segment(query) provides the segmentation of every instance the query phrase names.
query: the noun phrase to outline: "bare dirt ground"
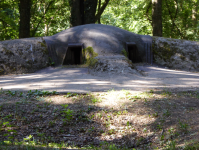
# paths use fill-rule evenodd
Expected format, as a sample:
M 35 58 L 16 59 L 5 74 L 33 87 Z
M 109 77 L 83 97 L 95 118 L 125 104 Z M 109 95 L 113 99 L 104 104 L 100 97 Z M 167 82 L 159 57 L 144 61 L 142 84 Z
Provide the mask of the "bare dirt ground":
M 0 95 L 0 149 L 41 149 L 46 148 L 51 149 L 55 148 L 110 149 L 144 149 L 162 149 L 173 150 L 177 149 L 181 150 L 195 150 L 199 149 L 199 79 L 199 73 L 170 70 L 162 67 L 138 65 L 138 69 L 144 71 L 145 76 L 131 74 L 123 74 L 115 75 L 110 73 L 103 77 L 90 75 L 88 68 L 48 68 L 32 74 L 1 76 L 0 79 Z
M 122 73 L 116 74 L 110 73 L 94 75 L 89 74 L 89 68 L 72 68 L 60 67 L 54 68 L 50 67 L 31 74 L 16 75 L 12 75 L 0 76 L 0 88 L 11 90 L 20 90 L 24 91 L 33 90 L 44 90 L 62 92 L 76 92 L 80 93 L 95 92 L 99 91 L 101 92 L 106 91 L 112 89 L 119 90 L 123 90 L 121 89 L 136 91 L 136 92 L 140 91 L 144 91 L 152 89 L 177 88 L 192 88 L 199 87 L 199 73 L 172 70 L 160 67 L 153 66 L 147 65 L 140 65 L 136 67 L 146 75 L 144 76 L 138 74 Z

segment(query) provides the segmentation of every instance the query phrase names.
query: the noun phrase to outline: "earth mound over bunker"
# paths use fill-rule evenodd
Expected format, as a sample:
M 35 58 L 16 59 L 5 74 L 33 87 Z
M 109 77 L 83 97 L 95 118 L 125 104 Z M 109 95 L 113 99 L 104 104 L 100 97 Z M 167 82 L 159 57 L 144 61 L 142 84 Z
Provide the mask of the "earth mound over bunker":
M 127 43 L 133 43 L 134 45 L 134 49 L 136 51 L 135 56 L 131 57 L 142 62 L 145 62 L 146 60 L 145 42 L 143 36 L 112 26 L 105 25 L 99 24 L 89 24 L 87 25 L 77 26 L 63 31 L 59 33 L 52 36 L 47 37 L 43 37 L 46 42 L 48 47 L 49 52 L 49 56 L 51 57 L 53 62 L 55 62 L 55 65 L 63 65 L 66 60 L 64 59 L 70 55 L 74 60 L 75 63 L 76 58 L 71 55 L 77 54 L 74 51 L 79 48 L 80 49 L 84 49 L 88 47 L 92 47 L 96 53 L 100 56 L 109 56 L 120 55 L 122 51 L 128 48 Z M 151 39 L 150 35 L 146 37 Z M 72 52 L 68 55 L 68 51 Z M 77 61 L 81 63 L 81 60 Z M 78 56 L 81 55 L 82 54 L 78 54 Z M 71 49 L 74 49 L 73 52 Z M 129 47 L 129 48 L 133 48 L 133 47 Z

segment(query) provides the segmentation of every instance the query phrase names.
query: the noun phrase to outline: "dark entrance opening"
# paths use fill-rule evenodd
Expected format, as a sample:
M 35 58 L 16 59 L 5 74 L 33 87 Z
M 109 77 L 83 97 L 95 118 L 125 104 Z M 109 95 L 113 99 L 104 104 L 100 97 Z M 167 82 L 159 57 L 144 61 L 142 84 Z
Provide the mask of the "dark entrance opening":
M 63 63 L 63 65 L 77 65 L 82 64 L 82 53 L 83 45 L 78 43 L 79 44 L 68 44 L 68 48 L 66 53 L 65 56 Z
M 138 54 L 138 50 L 136 44 L 137 43 L 131 42 L 127 42 L 126 45 L 126 49 L 128 53 L 129 60 L 133 61 L 131 62 L 134 63 L 138 63 L 142 61 Z

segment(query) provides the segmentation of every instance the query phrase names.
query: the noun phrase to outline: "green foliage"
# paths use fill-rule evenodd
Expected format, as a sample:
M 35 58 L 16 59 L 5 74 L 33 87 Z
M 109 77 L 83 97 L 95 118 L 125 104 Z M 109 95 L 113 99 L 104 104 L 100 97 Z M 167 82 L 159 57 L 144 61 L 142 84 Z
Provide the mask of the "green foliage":
M 170 0 L 166 0 L 168 1 L 163 1 L 163 8 L 164 8 L 162 12 L 163 14 L 163 35 L 164 37 L 168 37 L 180 39 L 194 40 L 198 40 L 198 36 L 199 32 L 198 27 L 198 22 L 193 19 L 193 11 L 199 11 L 193 9 L 197 9 L 198 2 L 194 1 L 186 1 L 180 0 L 176 3 L 177 2 Z
M 14 96 L 18 93 L 16 91 L 12 91 L 8 90 L 6 93 L 8 94 L 6 95 Z
M 151 1 L 144 0 L 111 0 L 103 13 L 101 17 L 101 23 L 118 27 L 138 34 L 152 35 L 152 5 Z M 194 0 L 190 0 L 186 1 L 182 0 L 175 1 L 171 0 L 162 1 L 163 36 L 167 37 L 180 39 L 195 40 L 199 41 L 199 26 L 198 17 L 199 11 L 198 7 L 199 5 L 199 1 Z M 58 0 L 47 0 L 43 1 L 39 0 L 32 0 L 30 24 L 31 24 L 31 36 L 48 36 L 53 35 L 57 33 L 70 27 L 70 11 L 69 0 L 64 1 Z M 11 0 L 4 0 L 0 2 L 0 41 L 2 40 L 17 39 L 19 34 L 19 13 L 18 0 L 15 1 Z M 93 59 L 90 63 L 96 63 Z M 102 0 L 102 4 L 105 2 Z
M 73 111 L 69 109 L 65 109 L 69 106 L 67 104 L 65 105 L 61 105 L 65 108 L 63 109 L 65 110 L 61 111 L 62 115 L 65 119 L 62 120 L 65 122 L 67 121 L 65 120 L 70 121 L 71 121 L 73 116 Z
M 31 36 L 48 36 L 53 35 L 59 32 L 68 28 L 69 28 L 70 24 L 69 22 L 70 12 L 69 4 L 68 0 L 64 1 L 56 0 L 48 0 L 44 1 L 34 0 L 32 1 L 31 16 L 31 26 L 32 24 L 31 32 Z
M 0 94 L 3 94 L 4 93 L 3 88 L 2 89 L 1 87 Z
M 90 68 L 94 67 L 97 62 L 98 62 L 97 59 L 96 59 L 92 57 L 89 59 L 88 59 L 86 64 L 90 67 L 92 67 Z
M 188 126 L 189 128 L 188 124 L 183 122 L 179 121 L 179 127 L 183 132 L 187 133 L 188 131 Z
M 112 25 L 138 34 L 145 34 L 152 35 L 152 27 L 150 22 L 147 17 L 146 12 L 148 5 L 150 2 L 151 1 L 133 0 L 127 0 L 129 1 L 124 0 L 118 1 L 120 0 L 113 0 L 115 1 L 110 1 L 108 6 L 105 10 L 101 17 L 101 20 L 102 24 Z M 149 12 L 149 16 L 150 15 L 153 13 Z
M 68 0 L 64 1 L 56 0 L 47 0 L 43 1 L 37 0 L 32 0 L 31 11 L 31 16 L 30 20 L 31 28 L 30 33 L 31 31 L 31 36 L 35 37 L 38 36 L 48 36 L 53 35 L 57 33 L 70 27 L 69 19 L 70 15 L 70 11 L 69 4 Z M 3 40 L 17 39 L 19 34 L 19 15 L 20 17 L 19 10 L 19 1 L 17 0 L 16 1 L 10 0 L 2 0 L 4 1 L 0 1 L 0 41 Z
M 78 96 L 78 94 L 74 93 L 69 93 L 71 92 L 67 93 L 68 94 L 63 96 L 67 98 L 69 97 Z
M 10 0 L 6 0 L 4 1 L 0 1 L 0 41 L 3 40 L 8 40 L 18 38 L 18 24 L 19 20 L 18 7 L 18 3 L 15 1 Z
M 36 91 L 29 90 L 27 94 L 27 96 L 42 96 L 51 95 L 55 95 L 58 93 L 56 91 L 52 91 L 51 93 L 51 91 L 47 91 L 43 90 L 44 91 L 34 90 Z
M 99 54 L 95 53 L 92 47 L 88 47 L 85 49 L 83 49 L 83 57 L 84 55 L 85 59 L 88 59 L 92 57 L 97 57 L 98 55 Z
M 128 52 L 124 49 L 121 51 L 123 55 L 127 58 L 128 58 L 128 54 L 129 56 Z
M 151 1 L 135 0 L 115 0 L 111 1 L 101 17 L 101 22 L 104 24 L 111 25 L 139 34 L 152 35 L 152 5 Z M 199 40 L 198 36 L 199 34 L 199 23 L 197 20 L 199 11 L 198 7 L 199 1 L 193 1 L 189 0 L 189 1 L 180 0 L 178 1 L 168 0 L 166 1 L 162 1 L 162 15 L 163 23 L 162 21 L 163 27 L 163 37 L 167 37 L 180 39 L 195 40 Z M 194 18 L 195 15 L 195 20 Z
M 48 65 L 50 66 L 52 66 L 56 63 L 54 62 L 53 62 L 51 57 L 49 57 L 49 60 Z
M 168 109 L 164 110 L 163 111 L 163 116 L 169 117 L 171 115 Z
M 102 101 L 101 99 L 94 96 L 92 96 L 91 100 L 92 104 L 93 102 L 94 104 Z
M 172 94 L 172 92 L 165 90 L 164 90 L 162 94 L 164 96 L 171 96 Z
M 197 141 L 196 143 L 190 144 L 185 146 L 184 150 L 198 150 L 199 148 L 199 143 Z
M 176 150 L 176 142 L 174 141 L 169 141 L 167 147 L 166 145 L 166 149 L 164 150 Z

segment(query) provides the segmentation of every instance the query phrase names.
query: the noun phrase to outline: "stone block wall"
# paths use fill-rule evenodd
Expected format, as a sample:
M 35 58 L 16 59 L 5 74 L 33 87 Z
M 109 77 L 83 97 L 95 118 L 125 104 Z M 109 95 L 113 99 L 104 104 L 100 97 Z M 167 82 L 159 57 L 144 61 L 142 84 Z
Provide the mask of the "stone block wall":
M 154 54 L 154 62 L 156 63 L 167 67 L 173 69 L 197 72 L 199 71 L 199 43 L 194 41 L 182 40 L 169 38 L 157 37 L 152 37 L 153 39 L 152 46 L 152 50 Z
M 11 74 L 31 73 L 42 68 L 47 67 L 49 58 L 48 55 L 48 51 L 45 42 L 42 37 L 38 37 L 40 38 L 30 38 L 20 39 L 14 40 L 0 41 L 0 75 Z

